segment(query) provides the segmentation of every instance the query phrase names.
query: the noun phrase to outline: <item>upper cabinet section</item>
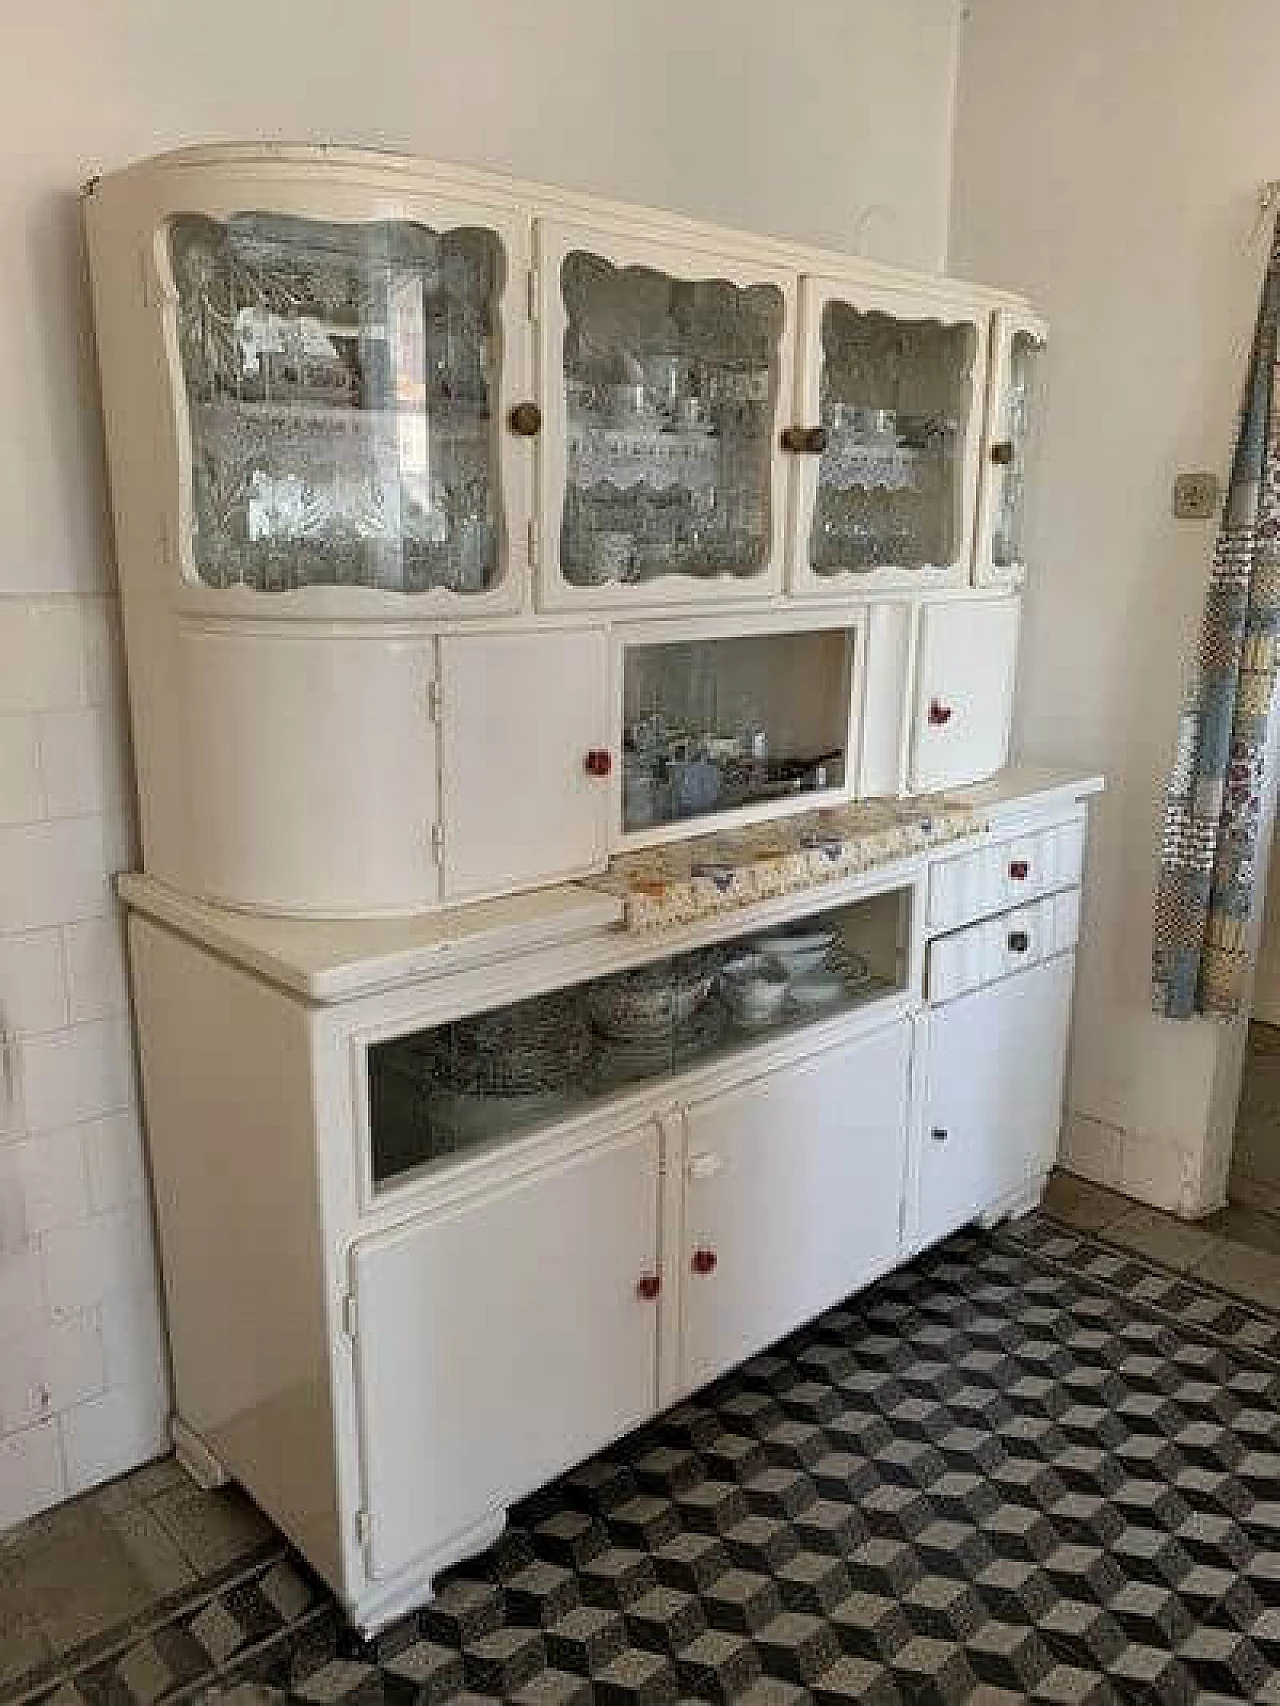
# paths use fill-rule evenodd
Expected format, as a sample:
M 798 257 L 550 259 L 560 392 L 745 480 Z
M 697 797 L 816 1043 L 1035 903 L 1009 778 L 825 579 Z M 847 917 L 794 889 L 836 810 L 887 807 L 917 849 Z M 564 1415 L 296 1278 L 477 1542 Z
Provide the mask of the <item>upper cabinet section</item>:
M 541 478 L 540 602 L 544 608 L 636 608 L 665 603 L 712 603 L 776 593 L 781 589 L 786 469 L 777 441 L 782 410 L 793 384 L 794 275 L 617 232 L 545 222 L 538 225 L 541 380 L 546 413 Z
M 974 562 L 974 583 L 981 586 L 1018 586 L 1025 580 L 1027 567 L 1025 541 L 1029 494 L 1035 482 L 1037 437 L 1042 412 L 1044 360 L 1047 331 L 1044 322 L 1033 316 L 1009 310 L 998 310 L 993 317 L 986 428 L 983 451 L 984 471 Z
M 794 515 L 792 543 L 792 589 L 798 593 L 839 594 L 852 590 L 963 585 L 968 580 L 987 342 L 986 315 L 980 307 L 958 300 L 864 288 L 834 279 L 806 278 L 802 288 L 802 326 Z

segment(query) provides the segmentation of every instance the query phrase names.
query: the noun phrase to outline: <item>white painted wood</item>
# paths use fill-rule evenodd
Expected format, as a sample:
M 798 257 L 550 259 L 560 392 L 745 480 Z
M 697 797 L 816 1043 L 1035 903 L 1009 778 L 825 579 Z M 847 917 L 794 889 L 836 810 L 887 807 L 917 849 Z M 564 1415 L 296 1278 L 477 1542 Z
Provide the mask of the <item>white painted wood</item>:
M 691 242 L 658 237 L 643 225 L 622 221 L 591 223 L 538 218 L 535 229 L 539 296 L 538 361 L 544 420 L 539 456 L 538 603 L 543 610 L 596 609 L 639 610 L 695 604 L 721 606 L 779 594 L 782 590 L 788 491 L 788 459 L 778 446 L 779 431 L 787 421 L 794 387 L 797 280 L 792 269 L 770 266 L 739 250 L 718 248 L 710 235 Z M 562 358 L 567 319 L 560 284 L 562 264 L 575 251 L 590 252 L 618 267 L 644 267 L 672 277 L 689 280 L 724 279 L 740 287 L 769 283 L 779 290 L 783 306 L 782 330 L 777 352 L 777 374 L 769 483 L 771 546 L 767 562 L 757 574 L 710 577 L 684 574 L 661 575 L 645 582 L 574 586 L 561 573 L 559 551 L 567 462 L 567 403 Z
M 901 1021 L 855 1042 L 692 1105 L 687 1112 L 688 1174 L 683 1251 L 684 1381 L 688 1388 L 699 1386 L 838 1300 L 894 1263 L 899 1245 L 899 1219 L 906 1155 L 910 1025 Z M 695 1255 L 711 1251 L 717 1263 L 712 1273 L 695 1272 Z M 710 1157 L 722 1164 L 707 1178 L 703 1165 Z
M 920 1146 L 916 1239 L 920 1244 L 936 1241 L 1051 1166 L 1057 1153 L 1075 956 L 1066 954 L 930 1011 L 924 1024 L 926 1089 Z
M 475 1524 L 642 1420 L 656 1405 L 657 1307 L 636 1294 L 639 1279 L 658 1270 L 659 1131 L 652 1124 L 626 1133 L 563 1166 L 356 1245 L 351 1261 L 357 1316 L 356 1356 L 370 1573 L 376 1578 L 393 1573 L 441 1540 Z
M 930 931 L 950 930 L 967 922 L 1060 888 L 1078 886 L 1082 879 L 1085 823 L 1078 807 L 1069 820 L 1043 828 L 1030 823 L 1013 835 L 1002 835 L 984 847 L 936 860 L 930 866 L 927 921 Z
M 972 327 L 975 349 L 969 375 L 969 409 L 960 426 L 960 440 L 956 458 L 956 518 L 954 555 L 948 563 L 915 568 L 891 565 L 819 574 L 812 565 L 809 544 L 818 488 L 818 456 L 795 455 L 788 584 L 794 593 L 820 596 L 840 592 L 866 597 L 887 590 L 923 591 L 932 587 L 963 586 L 969 581 L 979 449 L 982 434 L 988 339 L 988 311 L 981 297 L 957 288 L 946 290 L 865 283 L 842 266 L 840 271 L 801 279 L 800 342 L 797 364 L 797 410 L 800 425 L 819 425 L 822 361 L 821 330 L 823 311 L 833 301 L 907 321 L 936 321 L 946 326 L 965 325 Z
M 298 626 L 183 621 L 178 629 L 177 788 L 165 801 L 173 822 L 172 860 L 151 860 L 153 875 L 203 899 L 279 913 L 358 915 L 418 911 L 438 898 L 439 874 L 431 854 L 430 829 L 437 816 L 437 737 L 428 702 L 434 670 L 434 641 L 418 633 L 368 629 L 340 635 Z
M 928 792 L 978 781 L 1000 770 L 1008 754 L 1019 620 L 1019 601 L 1013 598 L 925 604 L 922 610 L 915 688 L 910 786 L 912 792 Z
M 1000 468 L 992 461 L 992 446 L 1009 438 L 1007 407 L 1012 345 L 1016 335 L 1026 332 L 1042 349 L 1048 341 L 1048 323 L 1023 307 L 997 307 L 992 316 L 987 372 L 985 418 L 982 436 L 977 491 L 977 514 L 974 532 L 973 577 L 975 586 L 1017 588 L 1026 581 L 1027 567 L 1025 561 L 997 567 L 992 558 L 992 542 Z
M 914 663 L 918 623 L 915 606 L 907 601 L 885 601 L 872 604 L 868 611 L 861 753 L 858 784 L 859 797 L 900 796 L 907 790 L 906 763 L 910 724 L 910 685 Z
M 608 778 L 588 774 L 587 755 L 594 749 L 607 752 L 614 767 L 620 766 L 609 715 L 608 652 L 605 632 L 590 629 L 539 634 L 480 634 L 440 639 L 441 723 L 441 808 L 443 892 L 450 900 L 552 882 L 600 868 L 604 862 L 611 791 Z

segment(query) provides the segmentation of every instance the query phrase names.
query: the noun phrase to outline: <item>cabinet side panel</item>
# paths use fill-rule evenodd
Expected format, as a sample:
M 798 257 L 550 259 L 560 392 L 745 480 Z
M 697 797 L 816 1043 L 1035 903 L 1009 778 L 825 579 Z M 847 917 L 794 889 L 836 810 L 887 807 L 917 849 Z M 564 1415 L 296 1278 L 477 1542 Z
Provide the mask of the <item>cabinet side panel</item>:
M 130 920 L 130 947 L 166 1304 L 178 1413 L 316 1567 L 337 1584 L 339 1544 L 324 1276 L 306 1008 L 143 919 Z

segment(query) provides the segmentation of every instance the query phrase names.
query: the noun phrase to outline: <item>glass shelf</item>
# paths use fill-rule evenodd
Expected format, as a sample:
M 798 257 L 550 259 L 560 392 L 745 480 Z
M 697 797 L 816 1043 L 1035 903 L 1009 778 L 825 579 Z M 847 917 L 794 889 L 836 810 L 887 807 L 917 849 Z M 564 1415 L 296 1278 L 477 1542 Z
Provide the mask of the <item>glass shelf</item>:
M 374 1045 L 367 1054 L 373 1182 L 378 1189 L 602 1105 L 615 1096 L 718 1061 L 906 990 L 913 891 L 903 887 L 853 903 L 819 910 L 798 922 L 773 931 L 750 930 L 712 949 L 676 954 L 633 971 L 613 974 Z
M 848 744 L 856 630 L 822 629 L 793 633 L 726 636 L 700 640 L 623 644 L 623 828 L 628 834 L 737 808 L 843 788 L 848 772 Z
M 354 585 L 411 593 L 440 588 L 463 594 L 487 591 L 499 576 L 500 526 L 490 368 L 503 268 L 497 233 L 477 228 L 438 232 L 406 222 L 342 225 L 247 212 L 223 223 L 190 214 L 172 220 L 167 237 L 177 298 L 178 342 L 190 429 L 192 556 L 199 579 L 214 588 L 240 584 L 271 593 L 312 585 Z
M 563 579 L 577 587 L 651 580 L 672 573 L 750 577 L 768 568 L 772 538 L 771 497 L 774 424 L 784 312 L 782 292 L 773 283 L 739 287 L 725 280 L 683 280 L 647 267 L 618 268 L 596 254 L 574 249 L 563 260 L 560 279 L 567 321 L 563 355 L 568 423 L 565 496 L 561 522 L 560 563 Z
M 957 558 L 962 538 L 964 442 L 972 398 L 971 372 L 977 349 L 977 328 L 929 320 L 909 321 L 830 299 L 822 311 L 819 410 L 828 441 L 818 463 L 816 496 L 809 542 L 810 567 L 822 576 L 886 566 L 912 569 L 949 567 Z

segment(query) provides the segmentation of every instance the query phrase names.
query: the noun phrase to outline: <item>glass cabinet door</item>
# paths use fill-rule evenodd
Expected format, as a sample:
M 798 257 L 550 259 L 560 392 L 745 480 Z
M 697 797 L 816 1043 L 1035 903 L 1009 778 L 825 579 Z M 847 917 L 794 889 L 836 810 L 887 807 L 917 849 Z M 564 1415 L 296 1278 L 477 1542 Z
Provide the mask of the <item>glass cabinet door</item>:
M 329 587 L 505 604 L 519 593 L 509 562 L 512 453 L 504 442 L 504 396 L 526 363 L 510 360 L 501 312 L 512 255 L 500 223 L 339 222 L 268 212 L 244 212 L 223 218 L 179 213 L 167 226 L 179 396 L 185 407 L 188 464 L 183 553 L 189 579 L 210 589 L 241 587 L 269 595 Z
M 856 301 L 847 285 L 807 278 L 804 282 L 804 332 L 800 393 L 802 422 L 795 436 L 800 494 L 794 544 L 795 589 L 828 593 L 841 581 L 907 585 L 961 584 L 968 576 L 973 517 L 973 490 L 981 416 L 976 376 L 984 371 L 986 340 L 984 316 L 942 302 L 859 292 Z
M 1041 412 L 1044 360 L 1047 330 L 1042 320 L 1000 309 L 994 316 L 978 539 L 975 554 L 975 580 L 979 585 L 1016 586 L 1025 580 L 1028 488 L 1033 484 L 1037 429 Z
M 663 246 L 544 225 L 539 229 L 544 386 L 548 417 L 543 469 L 543 603 L 555 607 L 718 599 L 778 591 L 785 471 L 776 447 L 779 408 L 791 389 L 792 278 L 709 258 L 698 262 Z

